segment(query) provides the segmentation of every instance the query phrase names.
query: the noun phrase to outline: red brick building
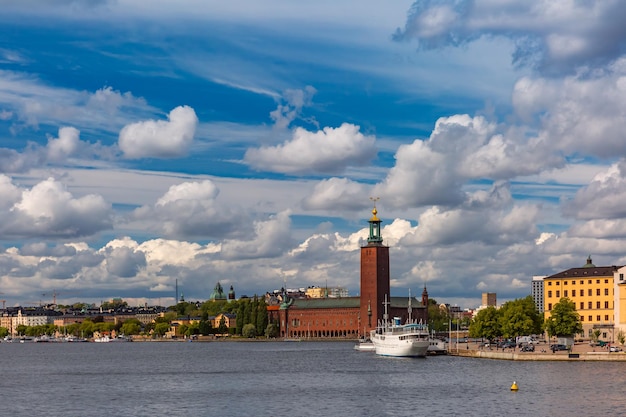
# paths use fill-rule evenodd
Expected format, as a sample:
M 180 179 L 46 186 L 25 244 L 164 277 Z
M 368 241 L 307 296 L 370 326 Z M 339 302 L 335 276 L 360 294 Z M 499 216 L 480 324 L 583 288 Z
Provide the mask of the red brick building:
M 384 245 L 380 229 L 381 220 L 377 216 L 377 211 L 375 206 L 369 221 L 369 234 L 366 245 L 361 248 L 360 289 L 360 297 L 297 299 L 286 297 L 280 306 L 267 308 L 270 316 L 278 320 L 281 337 L 292 338 L 356 338 L 369 334 L 369 331 L 376 327 L 377 322 L 383 320 L 385 300 L 388 302 L 388 312 L 390 317 L 400 317 L 403 323 L 410 317 L 415 320 L 427 322 L 428 293 L 424 287 L 420 303 L 413 299 L 410 306 L 409 297 L 390 297 L 390 274 L 389 247 Z

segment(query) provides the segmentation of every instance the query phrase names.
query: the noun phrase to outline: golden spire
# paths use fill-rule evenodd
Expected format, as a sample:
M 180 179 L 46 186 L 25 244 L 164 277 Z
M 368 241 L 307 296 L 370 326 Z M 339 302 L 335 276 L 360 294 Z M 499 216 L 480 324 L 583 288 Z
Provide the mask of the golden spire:
M 370 221 L 379 221 L 379 219 L 377 216 L 376 202 L 380 200 L 380 197 L 370 197 L 370 201 L 371 199 L 374 203 L 374 207 L 372 210 L 372 215 L 373 215 Z

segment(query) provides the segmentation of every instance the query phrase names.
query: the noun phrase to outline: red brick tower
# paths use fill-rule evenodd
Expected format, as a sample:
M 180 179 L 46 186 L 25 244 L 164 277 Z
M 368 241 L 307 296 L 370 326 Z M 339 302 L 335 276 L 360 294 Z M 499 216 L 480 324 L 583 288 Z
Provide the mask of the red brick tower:
M 378 321 L 383 319 L 385 295 L 390 301 L 390 281 L 389 258 L 389 247 L 382 244 L 383 240 L 380 231 L 380 225 L 381 221 L 377 216 L 377 210 L 375 206 L 372 212 L 372 216 L 369 221 L 369 235 L 366 246 L 361 247 L 360 296 L 360 317 L 361 327 L 359 330 L 359 334 L 367 336 L 370 330 L 376 327 Z

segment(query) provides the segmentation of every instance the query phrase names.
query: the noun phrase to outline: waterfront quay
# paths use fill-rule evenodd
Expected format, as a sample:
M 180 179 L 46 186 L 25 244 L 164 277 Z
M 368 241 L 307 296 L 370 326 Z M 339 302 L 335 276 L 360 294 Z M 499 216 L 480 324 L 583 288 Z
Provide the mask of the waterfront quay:
M 448 351 L 448 355 L 476 358 L 502 360 L 525 361 L 605 361 L 626 362 L 626 352 L 609 352 L 608 349 L 597 347 L 592 347 L 586 342 L 574 344 L 571 352 L 565 351 L 558 351 L 553 353 L 549 348 L 549 344 L 542 343 L 537 345 L 535 352 L 522 352 L 518 349 L 497 349 L 481 348 L 475 344 L 469 344 L 461 343 L 457 346 L 451 346 Z

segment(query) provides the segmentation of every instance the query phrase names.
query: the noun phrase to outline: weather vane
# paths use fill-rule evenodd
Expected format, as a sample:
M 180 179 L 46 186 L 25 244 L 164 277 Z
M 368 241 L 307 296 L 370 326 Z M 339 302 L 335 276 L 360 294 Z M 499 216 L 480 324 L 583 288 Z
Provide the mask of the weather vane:
M 376 202 L 380 200 L 380 197 L 369 197 L 371 201 L 372 200 L 374 202 L 374 206 L 376 206 Z

